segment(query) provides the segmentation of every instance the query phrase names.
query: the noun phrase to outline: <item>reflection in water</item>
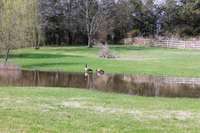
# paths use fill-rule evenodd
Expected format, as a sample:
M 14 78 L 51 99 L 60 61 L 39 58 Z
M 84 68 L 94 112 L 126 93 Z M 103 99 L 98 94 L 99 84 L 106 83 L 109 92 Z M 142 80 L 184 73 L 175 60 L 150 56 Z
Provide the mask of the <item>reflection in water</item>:
M 10 80 L 11 76 L 13 78 L 11 79 L 19 78 L 21 74 L 20 66 L 19 68 L 18 66 L 11 64 L 0 64 L 0 77 L 2 77 L 6 79 Z
M 0 85 L 5 86 L 37 86 L 60 87 L 66 87 L 83 88 L 94 89 L 109 92 L 125 93 L 125 94 L 145 96 L 155 96 L 178 97 L 200 97 L 200 78 L 184 78 L 164 77 L 144 76 L 116 74 L 116 75 L 107 74 L 100 76 L 94 74 L 90 74 L 86 80 L 84 73 L 74 73 L 54 72 L 28 71 L 15 69 L 17 70 L 0 70 Z

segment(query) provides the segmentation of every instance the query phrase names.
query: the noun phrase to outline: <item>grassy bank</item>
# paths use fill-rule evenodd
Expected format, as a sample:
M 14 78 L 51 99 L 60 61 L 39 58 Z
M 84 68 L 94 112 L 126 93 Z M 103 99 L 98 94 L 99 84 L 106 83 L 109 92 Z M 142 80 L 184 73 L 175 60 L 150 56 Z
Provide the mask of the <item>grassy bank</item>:
M 57 70 L 73 72 L 82 72 L 86 63 L 90 65 L 93 69 L 100 68 L 104 69 L 106 72 L 111 73 L 145 74 L 156 75 L 184 76 L 191 77 L 200 77 L 200 52 L 192 50 L 165 49 L 159 48 L 149 48 L 129 46 L 128 47 L 124 46 L 114 46 L 110 49 L 115 53 L 121 57 L 117 59 L 102 59 L 98 57 L 99 49 L 97 48 L 89 49 L 85 47 L 67 47 L 41 48 L 40 50 L 28 49 L 22 49 L 14 51 L 10 57 L 10 61 L 18 64 L 27 69 L 53 70 Z
M 62 132 L 73 133 L 81 133 L 85 132 L 90 133 L 134 133 L 196 133 L 200 131 L 199 123 L 200 125 L 200 103 L 198 99 L 179 99 L 157 98 L 138 97 L 115 94 L 108 94 L 100 92 L 75 89 L 65 88 L 17 88 L 9 87 L 4 88 L 0 87 L 0 132 L 13 132 L 17 133 L 26 132 L 39 132 L 58 133 Z

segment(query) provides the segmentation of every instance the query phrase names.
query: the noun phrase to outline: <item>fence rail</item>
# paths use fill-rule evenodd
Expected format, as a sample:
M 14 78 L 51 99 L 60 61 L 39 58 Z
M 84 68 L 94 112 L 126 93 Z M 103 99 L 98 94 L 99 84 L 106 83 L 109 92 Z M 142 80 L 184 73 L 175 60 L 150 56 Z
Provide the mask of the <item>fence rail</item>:
M 198 85 L 196 84 L 200 85 L 200 78 L 183 78 L 179 77 L 181 78 L 169 77 L 171 78 L 167 77 L 169 78 L 164 78 L 164 82 L 166 83 L 170 83 L 183 84 L 191 84 L 196 85 L 194 84 Z
M 185 48 L 190 49 L 200 49 L 200 41 L 185 41 L 179 40 L 181 41 L 173 40 L 159 40 L 161 41 L 156 40 L 154 41 L 153 42 L 153 46 L 156 46 L 170 48 L 176 48 L 187 49 Z
M 188 49 L 200 49 L 200 40 L 177 40 L 171 39 L 157 40 L 153 39 L 139 38 L 134 38 L 132 42 L 135 44 L 144 45 L 149 45 L 157 47 L 172 48 Z

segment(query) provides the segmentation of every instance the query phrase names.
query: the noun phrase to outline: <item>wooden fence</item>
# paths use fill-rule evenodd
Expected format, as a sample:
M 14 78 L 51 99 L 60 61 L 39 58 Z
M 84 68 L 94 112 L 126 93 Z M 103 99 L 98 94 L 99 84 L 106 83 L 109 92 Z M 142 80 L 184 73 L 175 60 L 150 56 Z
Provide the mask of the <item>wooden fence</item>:
M 188 49 L 200 49 L 200 41 L 190 41 L 174 40 L 157 40 L 153 41 L 153 46 L 161 47 L 172 48 Z
M 179 77 L 165 77 L 164 79 L 163 77 L 163 81 L 166 83 L 179 84 L 189 84 L 196 85 L 200 85 L 200 78 L 190 78 L 184 77 L 186 78 L 182 77 L 177 78 Z
M 132 44 L 147 46 L 161 47 L 166 48 L 173 48 L 188 49 L 200 49 L 200 40 L 182 40 L 166 39 L 158 40 L 154 39 L 142 38 L 135 38 L 132 40 Z M 130 45 L 130 40 L 129 43 Z

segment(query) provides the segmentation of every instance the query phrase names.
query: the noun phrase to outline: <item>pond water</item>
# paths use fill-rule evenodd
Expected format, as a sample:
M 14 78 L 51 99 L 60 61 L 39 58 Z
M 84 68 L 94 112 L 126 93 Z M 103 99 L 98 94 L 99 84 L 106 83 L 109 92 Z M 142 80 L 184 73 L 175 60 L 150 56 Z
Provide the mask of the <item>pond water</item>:
M 56 72 L 34 71 L 21 70 L 17 69 L 9 69 L 5 70 L 0 68 L 0 86 L 35 86 L 58 87 L 67 87 L 80 88 L 93 89 L 108 92 L 124 93 L 124 94 L 144 96 L 151 96 L 174 97 L 196 97 L 194 98 L 200 97 L 200 78 L 187 78 L 165 77 L 151 76 L 131 75 L 115 74 L 117 75 L 111 74 L 105 74 L 101 76 L 98 76 L 94 74 L 90 74 L 86 79 L 84 73 L 76 73 Z

